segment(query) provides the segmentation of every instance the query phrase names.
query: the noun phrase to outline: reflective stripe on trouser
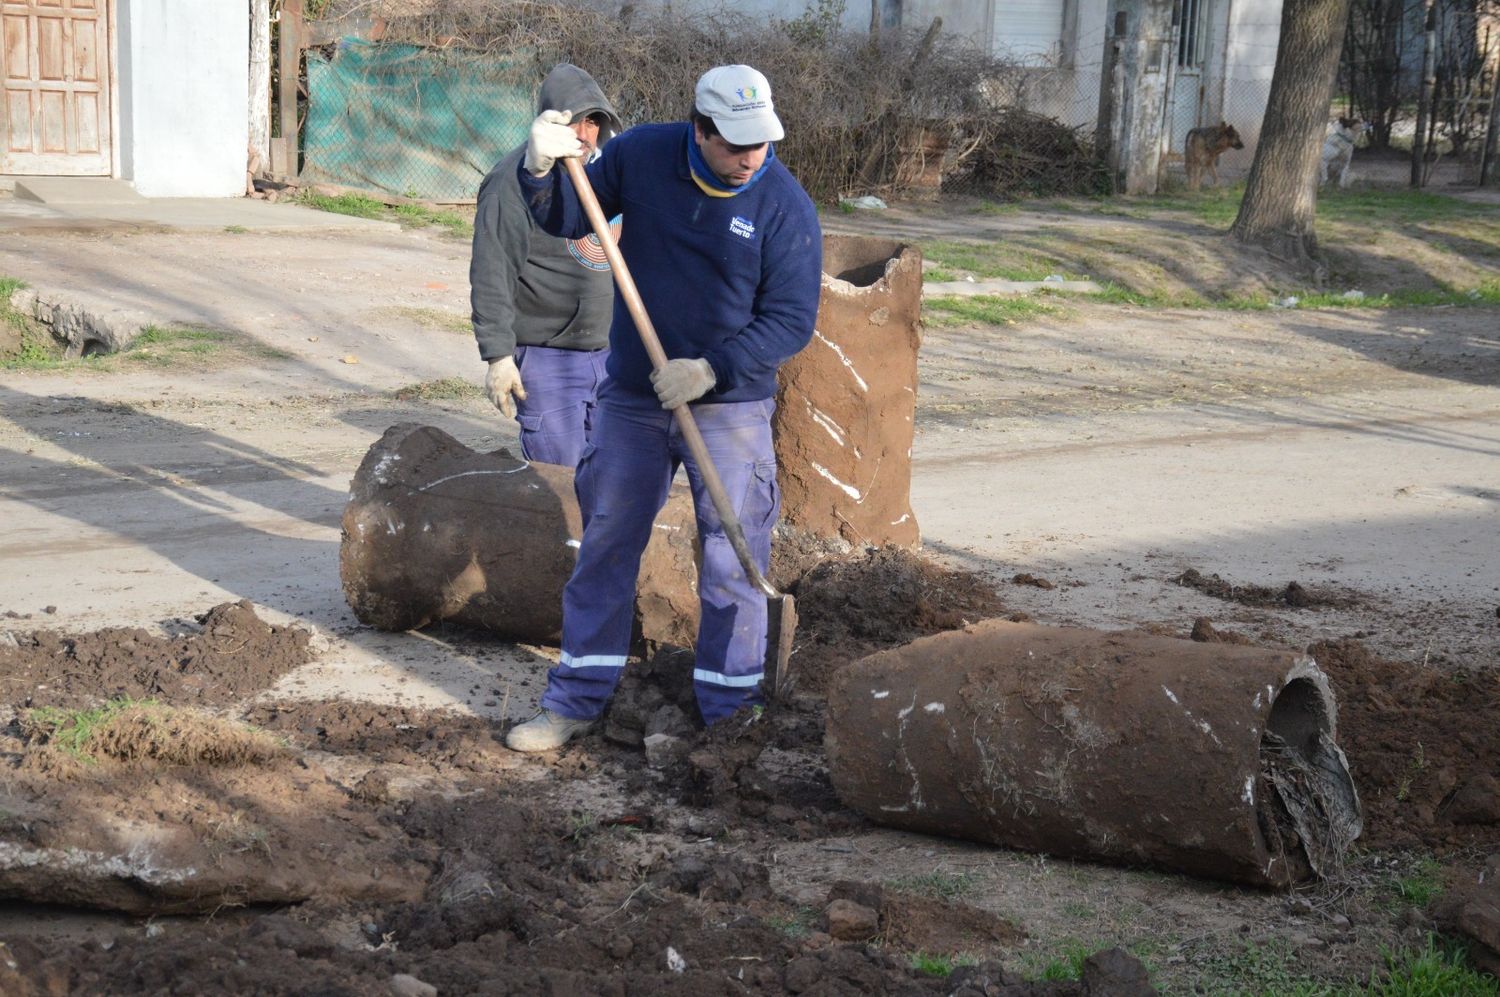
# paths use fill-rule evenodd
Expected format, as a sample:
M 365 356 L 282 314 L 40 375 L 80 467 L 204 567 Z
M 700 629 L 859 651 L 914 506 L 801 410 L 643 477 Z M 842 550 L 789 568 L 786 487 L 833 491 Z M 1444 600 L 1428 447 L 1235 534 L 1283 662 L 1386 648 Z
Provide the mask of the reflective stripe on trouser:
M 678 465 L 686 465 L 703 545 L 699 582 L 701 613 L 693 681 L 701 714 L 708 724 L 728 716 L 742 706 L 761 702 L 766 620 L 766 597 L 748 581 L 728 540 L 672 416 L 653 399 L 628 394 L 607 381 L 601 389 L 593 434 L 574 478 L 585 525 L 577 563 L 565 590 L 561 665 L 551 670 L 542 706 L 568 717 L 587 720 L 601 714 L 624 666 L 629 647 L 639 562 Z M 768 567 L 772 529 L 780 508 L 770 424 L 774 400 L 694 405 L 692 409 L 712 459 L 739 514 L 750 548 L 762 571 Z
M 516 400 L 516 419 L 520 426 L 520 446 L 526 460 L 574 467 L 580 459 L 592 425 L 597 389 L 604 379 L 609 350 L 587 351 L 535 346 L 517 346 L 514 357 L 528 397 Z

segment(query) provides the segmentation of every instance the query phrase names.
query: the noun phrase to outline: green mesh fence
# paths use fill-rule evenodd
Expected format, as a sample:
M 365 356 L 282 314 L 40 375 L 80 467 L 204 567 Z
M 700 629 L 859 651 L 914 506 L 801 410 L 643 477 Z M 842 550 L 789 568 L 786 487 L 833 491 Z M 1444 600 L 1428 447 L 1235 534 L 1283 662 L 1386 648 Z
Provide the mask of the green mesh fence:
M 307 55 L 308 107 L 303 136 L 303 177 L 428 200 L 456 202 L 475 198 L 480 181 L 503 155 L 523 142 L 535 111 L 532 87 L 511 64 L 478 54 L 437 51 L 406 45 L 385 45 L 349 39 L 340 43 L 331 59 L 311 50 Z

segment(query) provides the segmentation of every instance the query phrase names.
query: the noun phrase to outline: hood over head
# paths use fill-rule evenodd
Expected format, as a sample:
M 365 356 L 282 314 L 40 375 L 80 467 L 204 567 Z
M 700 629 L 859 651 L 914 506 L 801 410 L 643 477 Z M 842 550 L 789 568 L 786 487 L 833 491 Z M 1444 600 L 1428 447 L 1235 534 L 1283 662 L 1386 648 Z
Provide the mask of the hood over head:
M 587 72 L 569 63 L 560 63 L 544 79 L 539 92 L 537 111 L 554 110 L 568 110 L 573 112 L 572 123 L 594 113 L 602 114 L 606 119 L 606 124 L 601 126 L 597 145 L 602 147 L 609 138 L 624 130 L 621 120 L 597 83 Z

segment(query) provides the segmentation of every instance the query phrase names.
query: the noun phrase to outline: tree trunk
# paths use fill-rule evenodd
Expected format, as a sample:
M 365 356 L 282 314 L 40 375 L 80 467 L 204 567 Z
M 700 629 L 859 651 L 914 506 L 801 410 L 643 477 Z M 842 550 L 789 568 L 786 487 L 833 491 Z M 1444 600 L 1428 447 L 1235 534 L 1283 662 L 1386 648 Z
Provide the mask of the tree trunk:
M 1419 188 L 1425 183 L 1424 156 L 1428 145 L 1429 123 L 1432 119 L 1436 78 L 1436 9 L 1434 0 L 1428 0 L 1425 21 L 1423 72 L 1410 163 L 1410 187 Z
M 1231 233 L 1238 241 L 1264 245 L 1272 254 L 1307 268 L 1319 282 L 1327 274 L 1318 252 L 1314 227 L 1319 160 L 1350 0 L 1284 0 L 1280 39 L 1264 121 L 1243 200 Z
M 270 87 L 271 83 L 270 60 L 271 43 L 270 34 L 270 0 L 250 0 L 249 104 L 249 144 L 253 152 L 252 159 L 258 158 L 262 168 L 270 167 Z

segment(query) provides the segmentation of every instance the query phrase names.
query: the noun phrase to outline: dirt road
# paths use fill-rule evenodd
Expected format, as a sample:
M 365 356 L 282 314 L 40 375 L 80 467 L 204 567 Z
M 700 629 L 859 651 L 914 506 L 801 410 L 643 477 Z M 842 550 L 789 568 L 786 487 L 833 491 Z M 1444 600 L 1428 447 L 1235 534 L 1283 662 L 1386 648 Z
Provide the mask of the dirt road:
M 0 374 L 0 604 L 5 630 L 170 624 L 228 600 L 251 599 L 265 618 L 312 629 L 315 660 L 286 674 L 253 710 L 257 724 L 314 740 L 312 759 L 372 806 L 398 806 L 411 839 L 511 870 L 536 862 L 560 883 L 596 883 L 583 924 L 631 910 L 636 870 L 677 868 L 722 845 L 761 864 L 779 917 L 803 918 L 839 879 L 967 883 L 971 902 L 1025 924 L 1025 942 L 985 924 L 1034 976 L 1073 945 L 1152 944 L 1164 978 L 1212 972 L 1236 937 L 1302 954 L 1327 973 L 1364 972 L 1384 944 L 1420 940 L 1425 921 L 1394 929 L 1388 917 L 1337 929 L 1287 916 L 1284 898 L 1219 890 L 1194 882 L 1070 864 L 849 824 L 806 768 L 819 740 L 814 725 L 764 752 L 812 800 L 747 797 L 726 837 L 723 813 L 641 780 L 639 756 L 602 742 L 552 760 L 522 760 L 498 748 L 484 719 L 528 714 L 553 650 L 497 644 L 445 630 L 390 636 L 359 628 L 344 603 L 337 572 L 339 521 L 351 475 L 371 442 L 396 421 L 433 423 L 477 449 L 513 444 L 515 431 L 477 393 L 433 383 L 459 377 L 477 388 L 483 373 L 466 328 L 467 244 L 424 232 L 368 236 L 13 233 L 0 246 L 0 273 L 46 287 L 76 286 L 178 322 L 229 330 L 264 348 L 252 364 L 206 353 L 195 368 Z M 922 347 L 912 494 L 927 553 L 991 578 L 1005 602 L 1042 622 L 1141 628 L 1184 636 L 1197 618 L 1260 642 L 1296 646 L 1349 636 L 1410 665 L 1480 666 L 1500 661 L 1500 336 L 1494 311 L 1162 312 L 1068 302 L 1062 311 L 1019 326 L 932 325 Z M 464 870 L 444 865 L 441 903 L 376 919 L 403 942 L 399 957 L 359 909 L 342 909 L 322 929 L 342 951 L 372 950 L 386 970 L 440 972 L 449 952 L 436 938 Z M 578 815 L 630 814 L 645 805 L 672 834 L 591 837 L 580 859 L 560 843 L 528 851 L 527 840 L 584 842 Z M 0 937 L 31 932 L 151 939 L 142 924 L 60 922 L 28 912 L 22 922 L 0 920 Z M 492 780 L 461 821 L 434 801 L 412 804 L 412 784 L 457 798 L 462 780 Z M 333 722 L 326 710 L 304 718 L 288 703 L 334 697 L 379 704 Z M 294 945 L 288 918 L 253 926 L 252 913 L 217 930 Z M 611 934 L 601 966 L 646 942 Z M 1404 740 L 1377 761 L 1396 774 L 1410 762 Z M 455 708 L 433 726 L 412 707 Z M 537 902 L 562 912 L 573 885 Z M 560 943 L 555 965 L 574 966 L 579 953 Z M 172 925 L 185 944 L 209 928 Z M 474 958 L 493 968 L 505 960 L 480 948 Z M 622 866 L 600 873 L 595 849 Z M 373 790 L 362 777 L 400 771 Z M 906 912 L 911 925 L 932 919 L 924 907 Z M 1375 764 L 1353 757 L 1357 778 Z M 690 909 L 681 924 L 707 923 Z
M 1043 620 L 1101 625 L 1188 625 L 1196 615 L 1293 640 L 1369 631 L 1381 650 L 1473 665 L 1497 660 L 1500 559 L 1493 556 L 1500 487 L 1500 342 L 1487 310 L 1165 313 L 1079 304 L 1023 327 L 929 327 L 923 347 L 913 497 L 927 548 L 1006 581 L 1018 572 L 1046 576 L 1056 588 L 1017 587 L 1006 596 Z M 459 240 L 417 232 L 365 238 L 239 234 L 20 235 L 0 249 L 0 274 L 108 292 L 169 321 L 237 331 L 286 356 L 230 369 L 107 374 L 5 374 L 0 463 L 7 522 L 0 606 L 74 627 L 167 618 L 185 608 L 241 596 L 314 626 L 338 646 L 317 668 L 342 685 L 341 665 L 393 678 L 389 640 L 352 627 L 336 578 L 337 523 L 349 477 L 367 446 L 394 421 L 430 421 L 477 448 L 512 443 L 515 432 L 480 398 L 400 402 L 395 389 L 454 376 L 478 385 L 483 370 L 465 331 L 467 246 Z M 1273 617 L 1172 583 L 1188 567 L 1242 586 L 1297 583 L 1343 590 L 1353 607 Z M 403 684 L 427 704 L 453 699 L 465 684 L 436 676 L 465 662 L 441 662 Z

